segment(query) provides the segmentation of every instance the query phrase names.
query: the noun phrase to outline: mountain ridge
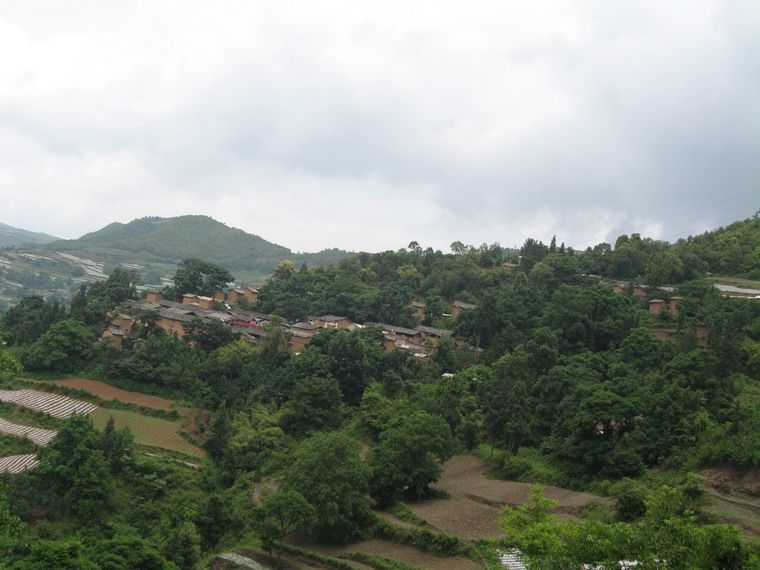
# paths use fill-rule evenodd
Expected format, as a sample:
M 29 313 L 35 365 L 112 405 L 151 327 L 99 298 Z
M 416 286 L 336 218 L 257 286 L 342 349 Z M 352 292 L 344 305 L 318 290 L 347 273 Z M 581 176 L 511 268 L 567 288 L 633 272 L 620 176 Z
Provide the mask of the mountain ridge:
M 4 223 L 0 223 L 0 247 L 11 247 L 32 244 L 41 244 L 59 240 L 60 238 L 41 232 L 35 232 L 21 228 L 15 227 Z

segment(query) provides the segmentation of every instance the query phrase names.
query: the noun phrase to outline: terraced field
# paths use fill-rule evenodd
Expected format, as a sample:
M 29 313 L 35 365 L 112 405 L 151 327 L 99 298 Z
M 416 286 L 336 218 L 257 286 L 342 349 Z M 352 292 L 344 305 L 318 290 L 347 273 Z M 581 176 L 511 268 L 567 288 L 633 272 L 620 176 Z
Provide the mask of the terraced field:
M 134 436 L 136 443 L 182 453 L 194 457 L 204 457 L 205 453 L 202 449 L 188 442 L 180 436 L 181 421 L 170 421 L 140 414 L 132 411 L 112 409 L 99 408 L 90 414 L 96 427 L 102 430 L 106 425 L 110 416 L 114 417 L 116 428 L 128 427 Z
M 51 430 L 15 424 L 4 419 L 0 418 L 0 433 L 27 438 L 37 445 L 47 445 L 57 434 L 56 430 Z
M 16 474 L 35 467 L 39 464 L 35 454 L 25 454 L 23 455 L 14 455 L 0 458 L 0 473 L 7 473 Z
M 170 399 L 150 395 L 135 391 L 122 389 L 111 385 L 101 381 L 78 378 L 69 378 L 52 382 L 59 386 L 87 391 L 88 392 L 104 400 L 110 400 L 114 399 L 126 403 L 133 404 L 150 408 L 164 410 L 170 410 L 175 409 L 180 415 L 191 415 L 192 409 L 178 406 Z
M 98 406 L 89 402 L 74 399 L 66 396 L 27 389 L 20 390 L 0 390 L 0 401 L 14 403 L 32 410 L 41 412 L 60 419 L 65 419 L 70 417 L 75 414 L 88 414 L 96 410 Z

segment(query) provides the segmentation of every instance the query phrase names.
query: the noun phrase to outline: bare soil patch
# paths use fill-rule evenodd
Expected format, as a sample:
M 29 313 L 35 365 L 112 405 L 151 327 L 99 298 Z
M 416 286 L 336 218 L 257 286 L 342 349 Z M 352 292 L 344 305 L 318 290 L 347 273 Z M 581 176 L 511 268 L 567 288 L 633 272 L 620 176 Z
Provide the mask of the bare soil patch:
M 733 466 L 727 465 L 714 467 L 703 472 L 706 478 L 705 485 L 705 490 L 710 499 L 710 505 L 705 509 L 723 521 L 735 524 L 751 535 L 760 536 L 760 471 L 756 469 L 752 470 L 741 470 Z
M 416 515 L 445 532 L 469 540 L 503 536 L 503 531 L 497 524 L 501 508 L 506 505 L 514 506 L 527 502 L 531 484 L 486 478 L 484 474 L 486 464 L 479 458 L 468 454 L 454 457 L 445 463 L 443 475 L 433 487 L 447 492 L 451 498 L 409 503 Z M 610 499 L 552 486 L 544 486 L 544 495 L 558 502 L 554 512 L 566 517 L 574 518 L 584 506 L 591 502 L 610 502 Z
M 192 409 L 174 405 L 176 404 L 171 400 L 134 391 L 125 390 L 100 381 L 78 378 L 71 378 L 54 381 L 54 384 L 65 387 L 83 390 L 105 400 L 110 400 L 115 399 L 127 403 L 143 406 L 149 408 L 164 410 L 170 410 L 175 409 L 180 415 L 190 415 Z
M 336 557 L 354 552 L 358 552 L 366 554 L 395 560 L 427 570 L 479 570 L 480 566 L 472 560 L 461 556 L 449 557 L 437 556 L 410 546 L 402 545 L 379 539 L 373 539 L 355 542 L 342 545 L 326 545 L 303 539 L 298 545 L 302 548 Z M 352 565 L 357 564 L 351 560 Z

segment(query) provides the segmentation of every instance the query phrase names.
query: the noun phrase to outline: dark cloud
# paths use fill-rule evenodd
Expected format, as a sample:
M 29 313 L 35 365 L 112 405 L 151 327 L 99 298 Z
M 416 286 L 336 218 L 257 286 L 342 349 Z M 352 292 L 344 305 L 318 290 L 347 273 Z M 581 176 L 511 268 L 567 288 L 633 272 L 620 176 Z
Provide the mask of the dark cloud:
M 165 1 L 142 6 L 84 5 L 62 8 L 59 3 L 18 3 L 0 14 L 0 193 L 7 203 L 2 222 L 73 237 L 113 221 L 144 215 L 204 213 L 299 250 L 333 246 L 374 249 L 397 248 L 413 240 L 445 248 L 450 241 L 520 243 L 527 235 L 585 245 L 635 231 L 670 240 L 752 214 L 759 207 L 760 153 L 760 10 L 756 4 L 702 0 L 688 3 L 494 3 L 435 2 L 405 3 L 335 2 L 278 6 L 247 2 L 226 2 L 219 5 Z

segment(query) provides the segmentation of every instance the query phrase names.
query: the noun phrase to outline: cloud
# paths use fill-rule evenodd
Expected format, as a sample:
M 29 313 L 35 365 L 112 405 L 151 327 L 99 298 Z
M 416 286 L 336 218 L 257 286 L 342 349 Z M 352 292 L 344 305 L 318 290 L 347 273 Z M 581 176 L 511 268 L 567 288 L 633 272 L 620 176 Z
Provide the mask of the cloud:
M 757 187 L 760 176 L 760 9 L 754 4 L 701 0 L 687 3 L 485 2 L 284 2 L 223 2 L 79 3 L 75 6 L 49 2 L 16 3 L 0 11 L 0 196 L 5 204 L 0 222 L 70 237 L 137 216 L 203 213 L 300 251 L 334 246 L 375 250 L 402 247 L 412 240 L 444 249 L 453 241 L 519 244 L 528 236 L 582 246 L 639 230 L 668 240 L 752 214 L 758 207 Z

